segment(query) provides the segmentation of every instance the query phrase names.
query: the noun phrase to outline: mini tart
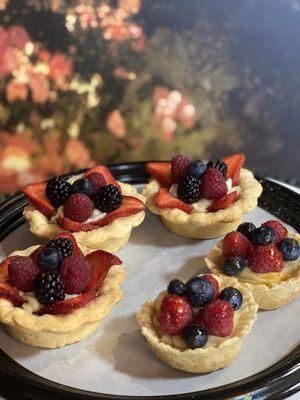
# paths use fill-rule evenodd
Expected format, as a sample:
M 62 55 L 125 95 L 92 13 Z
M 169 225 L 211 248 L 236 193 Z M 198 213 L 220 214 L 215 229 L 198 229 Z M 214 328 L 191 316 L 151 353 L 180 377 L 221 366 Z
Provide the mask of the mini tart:
M 226 287 L 232 286 L 240 290 L 243 296 L 243 304 L 241 308 L 234 313 L 234 327 L 231 335 L 225 338 L 209 335 L 207 343 L 204 347 L 195 349 L 188 349 L 180 335 L 169 336 L 161 333 L 157 319 L 157 315 L 163 298 L 168 292 L 162 292 L 154 302 L 150 301 L 145 302 L 137 315 L 137 319 L 141 328 L 141 333 L 146 339 L 148 344 L 159 359 L 170 366 L 184 371 L 196 373 L 206 373 L 223 368 L 230 364 L 240 351 L 244 336 L 250 332 L 255 321 L 258 307 L 253 298 L 251 292 L 246 289 L 234 278 L 214 276 L 218 281 L 221 290 Z
M 284 267 L 281 272 L 265 273 L 256 273 L 252 271 L 248 267 L 244 268 L 242 272 L 235 276 L 241 286 L 251 291 L 257 304 L 258 304 L 260 309 L 270 310 L 282 307 L 295 299 L 300 292 L 300 259 L 288 262 L 284 260 Z M 218 275 L 222 274 L 222 267 L 224 259 L 222 247 L 222 241 L 220 241 L 207 255 L 204 260 L 211 272 Z M 288 237 L 295 238 L 300 244 L 300 235 L 288 232 Z
M 112 306 L 118 302 L 122 297 L 122 293 L 119 287 L 125 276 L 125 271 L 121 265 L 116 265 L 110 269 L 101 287 L 99 297 L 93 300 L 83 307 L 76 309 L 72 313 L 64 315 L 54 315 L 46 314 L 39 316 L 35 314 L 41 307 L 41 306 L 31 292 L 24 295 L 25 301 L 21 307 L 15 307 L 12 302 L 0 297 L 0 320 L 4 325 L 8 333 L 14 338 L 24 343 L 34 346 L 45 348 L 57 348 L 80 341 L 93 333 L 97 328 L 102 319 L 107 316 Z M 11 255 L 29 256 L 35 250 L 40 246 L 32 246 L 23 251 L 15 251 Z
M 177 208 L 169 209 L 163 209 L 158 207 L 155 203 L 154 199 L 160 188 L 159 182 L 153 179 L 143 190 L 142 194 L 146 197 L 146 203 L 148 208 L 155 214 L 159 215 L 164 225 L 172 232 L 180 236 L 197 239 L 209 239 L 221 236 L 237 228 L 245 214 L 254 209 L 257 205 L 257 200 L 262 192 L 262 187 L 259 182 L 255 179 L 251 171 L 242 168 L 240 172 L 239 191 L 238 197 L 234 203 L 226 209 L 213 212 L 198 212 L 193 210 L 190 214 Z

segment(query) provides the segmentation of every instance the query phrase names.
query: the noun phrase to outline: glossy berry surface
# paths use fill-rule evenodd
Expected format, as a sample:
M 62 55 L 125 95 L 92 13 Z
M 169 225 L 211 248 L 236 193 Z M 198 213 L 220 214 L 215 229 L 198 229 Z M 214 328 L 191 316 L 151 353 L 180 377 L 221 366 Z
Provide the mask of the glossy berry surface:
M 252 242 L 255 245 L 266 245 L 273 244 L 275 241 L 275 234 L 274 229 L 268 226 L 262 226 L 258 228 L 257 228 L 253 231 L 251 236 Z
M 60 275 L 57 271 L 47 271 L 37 275 L 35 282 L 35 295 L 40 304 L 49 305 L 62 300 L 65 298 L 64 289 L 64 285 Z
M 298 241 L 292 238 L 286 238 L 279 243 L 278 248 L 282 255 L 284 260 L 287 261 L 293 261 L 298 259 L 300 255 L 300 247 Z
M 34 290 L 34 282 L 36 277 L 39 272 L 39 268 L 33 260 L 29 257 L 21 256 L 17 256 L 9 263 L 8 267 L 8 271 L 9 283 L 14 286 L 18 289 L 24 292 L 28 292 Z
M 252 254 L 249 260 L 249 268 L 254 272 L 258 273 L 262 273 L 277 272 L 282 270 L 283 266 L 283 258 L 281 253 L 274 244 L 269 245 L 261 246 L 255 246 L 253 250 Z
M 65 294 L 79 294 L 83 292 L 90 280 L 91 276 L 91 270 L 89 265 L 83 256 L 78 255 L 74 255 L 67 258 L 62 263 L 60 272 L 65 288 Z
M 53 271 L 58 269 L 60 267 L 62 260 L 62 256 L 58 249 L 51 247 L 46 247 L 38 254 L 37 259 L 37 264 L 42 268 L 45 270 Z
M 252 233 L 256 228 L 256 226 L 251 222 L 244 222 L 238 226 L 237 231 L 241 233 L 250 240 L 251 240 Z
M 188 299 L 193 306 L 198 307 L 202 306 L 212 300 L 215 294 L 215 289 L 214 284 L 206 279 L 202 279 L 201 277 L 196 277 L 189 280 L 186 285 L 186 295 Z
M 186 287 L 185 283 L 177 279 L 175 279 L 171 281 L 170 282 L 167 289 L 167 290 L 169 294 L 175 294 L 179 296 L 183 296 L 185 295 Z
M 207 164 L 207 168 L 214 168 L 219 170 L 222 174 L 225 179 L 226 179 L 227 175 L 227 172 L 228 168 L 226 163 L 220 160 L 215 162 L 211 161 Z
M 91 172 L 93 173 L 88 174 L 85 178 L 90 181 L 91 185 L 92 185 L 93 193 L 96 193 L 102 186 L 106 185 L 106 182 L 102 174 L 95 172 Z
M 203 174 L 207 169 L 207 167 L 206 163 L 200 160 L 195 160 L 190 163 L 188 171 L 188 174 L 194 176 L 199 179 L 200 179 Z
M 274 220 L 269 220 L 262 224 L 262 226 L 267 226 L 272 228 L 275 234 L 275 239 L 274 244 L 277 245 L 284 239 L 287 238 L 288 234 L 288 230 L 278 221 Z
M 185 342 L 189 348 L 194 349 L 203 347 L 207 342 L 208 337 L 206 332 L 197 325 L 195 324 L 190 324 L 185 327 L 182 332 L 182 335 Z
M 103 186 L 102 186 L 95 195 L 94 201 L 95 207 L 101 211 L 102 212 L 108 213 L 115 210 L 121 206 L 122 200 L 122 194 L 120 190 L 115 186 L 111 184 Z
M 161 328 L 164 333 L 172 335 L 176 334 L 180 334 L 185 326 L 189 324 L 193 320 L 192 308 L 187 298 L 182 296 L 178 296 L 173 294 L 165 296 L 160 307 L 158 315 L 158 319 Z
M 224 273 L 229 276 L 233 276 L 237 275 L 245 268 L 246 264 L 244 260 L 240 257 L 234 256 L 230 256 L 224 261 L 223 268 Z
M 210 199 L 212 200 L 220 198 L 226 195 L 228 190 L 226 182 L 221 172 L 214 168 L 209 168 L 203 175 L 201 181 L 201 196 L 206 199 Z
M 54 249 L 58 250 L 62 257 L 63 258 L 65 258 L 71 256 L 73 253 L 73 243 L 70 239 L 61 237 L 55 240 L 48 242 L 47 247 L 56 248 Z
M 86 195 L 87 196 L 91 196 L 93 192 L 93 188 L 92 184 L 89 179 L 83 178 L 81 178 L 77 180 L 72 184 L 72 192 L 75 193 L 82 193 Z
M 54 177 L 47 182 L 45 193 L 53 207 L 58 207 L 65 204 L 67 198 L 71 195 L 72 191 L 72 186 L 71 184 L 60 177 Z
M 191 204 L 197 202 L 201 197 L 201 187 L 199 179 L 191 175 L 187 175 L 178 185 L 178 191 L 177 189 L 178 198 L 182 201 L 187 204 Z
M 67 200 L 64 207 L 63 211 L 65 217 L 73 221 L 78 222 L 84 222 L 92 215 L 94 208 L 93 204 L 89 197 L 84 194 L 80 193 L 75 193 L 70 196 Z
M 235 311 L 237 310 L 242 306 L 243 302 L 243 297 L 241 292 L 237 289 L 233 287 L 226 287 L 221 291 L 220 296 L 219 295 L 220 300 L 224 300 L 229 302 L 234 312 Z
M 223 240 L 223 251 L 226 257 L 227 256 L 237 256 L 246 259 L 251 255 L 252 247 L 252 246 L 249 240 L 241 233 L 237 231 L 233 231 L 233 232 L 228 233 Z
M 178 182 L 182 180 L 185 176 L 187 176 L 189 168 L 191 162 L 190 158 L 184 155 L 177 155 L 172 158 L 171 163 L 171 172 L 173 179 L 174 182 Z
M 213 284 L 215 289 L 215 293 L 213 297 L 213 300 L 217 298 L 219 294 L 219 285 L 217 280 L 210 274 L 204 274 L 206 275 L 201 275 L 201 278 L 205 280 L 209 281 Z

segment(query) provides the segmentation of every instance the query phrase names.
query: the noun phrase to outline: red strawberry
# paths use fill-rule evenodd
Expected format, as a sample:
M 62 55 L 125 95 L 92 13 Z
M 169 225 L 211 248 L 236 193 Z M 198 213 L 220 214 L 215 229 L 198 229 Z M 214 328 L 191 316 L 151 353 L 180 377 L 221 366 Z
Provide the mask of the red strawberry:
M 223 240 L 223 251 L 226 257 L 233 256 L 237 256 L 247 260 L 251 254 L 252 250 L 252 246 L 249 240 L 241 233 L 237 231 L 233 231 L 233 232 L 228 233 Z
M 107 167 L 103 166 L 96 166 L 91 168 L 84 173 L 84 177 L 85 177 L 95 172 L 100 174 L 104 177 L 106 184 L 112 184 L 117 187 L 120 188 L 120 187 L 119 183 L 115 180 L 113 176 Z
M 228 190 L 225 179 L 220 171 L 214 168 L 210 168 L 202 175 L 201 186 L 201 197 L 208 199 L 218 199 L 226 195 Z
M 15 307 L 18 307 L 22 305 L 23 301 L 23 300 L 19 293 L 17 289 L 14 288 L 8 284 L 7 283 L 1 282 L 0 285 L 0 298 L 3 298 L 12 302 Z
M 158 192 L 155 197 L 155 204 L 160 208 L 166 209 L 171 208 L 178 208 L 187 213 L 191 213 L 192 209 L 192 207 L 191 206 L 176 198 L 171 194 L 167 188 L 161 188 Z
M 55 209 L 50 203 L 46 197 L 45 191 L 46 187 L 46 183 L 44 181 L 43 183 L 39 183 L 33 184 L 28 185 L 22 189 L 23 192 L 28 199 L 30 203 L 31 204 L 35 207 L 44 215 L 48 218 L 49 218 L 54 214 L 55 210 Z
M 245 155 L 241 153 L 239 154 L 234 154 L 229 156 L 222 159 L 227 165 L 228 170 L 227 171 L 227 177 L 232 179 L 233 186 L 238 185 L 240 177 L 240 171 L 244 164 L 245 160 Z
M 273 229 L 275 233 L 275 240 L 274 244 L 277 245 L 284 239 L 288 237 L 288 231 L 279 221 L 273 220 L 269 220 L 262 224 L 261 226 L 267 226 L 273 228 Z
M 37 315 L 51 314 L 56 315 L 60 315 L 58 314 L 64 315 L 68 314 L 79 308 L 83 307 L 92 301 L 96 298 L 96 293 L 94 292 L 88 292 L 90 293 L 85 293 L 73 298 L 69 298 L 69 299 L 57 302 L 52 305 L 46 306 L 41 309 L 37 312 Z
M 194 322 L 207 332 L 207 334 L 221 337 L 225 337 L 229 336 L 232 332 L 233 328 L 233 321 L 234 313 L 231 307 L 229 302 L 221 300 L 214 300 L 207 304 L 200 310 L 195 318 Z
M 134 197 L 128 196 L 123 196 L 122 204 L 119 208 L 107 214 L 104 218 L 88 223 L 84 223 L 76 222 L 64 217 L 58 217 L 57 222 L 62 228 L 72 232 L 85 231 L 89 231 L 107 225 L 115 220 L 115 219 L 129 216 L 143 211 L 145 207 L 143 202 L 138 199 Z
M 262 246 L 264 245 L 255 246 L 249 261 L 249 268 L 254 272 L 259 273 L 263 273 L 276 272 L 281 271 L 284 265 L 282 255 L 275 245 L 271 244 L 272 245 L 268 245 Z
M 181 333 L 181 332 L 186 325 L 192 321 L 193 316 L 192 311 L 192 307 L 186 297 L 171 294 L 164 297 L 158 314 L 158 318 L 161 328 L 164 333 L 172 335 Z
M 153 178 L 159 182 L 161 186 L 166 187 L 170 187 L 173 183 L 171 171 L 171 163 L 169 162 L 150 162 L 149 164 L 148 162 L 146 169 L 147 171 L 152 177 Z
M 0 282 L 7 281 L 8 279 L 8 268 L 11 261 L 17 257 L 18 256 L 9 256 L 1 262 L 0 267 Z
M 230 193 L 229 193 L 222 197 L 214 201 L 207 209 L 208 211 L 212 212 L 216 212 L 216 211 L 228 208 L 236 199 L 237 195 L 237 193 L 238 192 L 234 191 Z
M 217 299 L 219 295 L 219 286 L 218 282 L 213 276 L 209 274 L 204 274 L 206 275 L 201 275 L 201 278 L 205 280 L 209 281 L 214 285 L 215 289 L 215 294 L 213 298 L 213 300 Z

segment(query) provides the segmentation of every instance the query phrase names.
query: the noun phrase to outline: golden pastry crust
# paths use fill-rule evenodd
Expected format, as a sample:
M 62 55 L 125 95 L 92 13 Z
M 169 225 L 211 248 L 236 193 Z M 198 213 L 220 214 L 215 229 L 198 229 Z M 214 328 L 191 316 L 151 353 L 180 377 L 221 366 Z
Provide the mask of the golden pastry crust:
M 198 373 L 205 373 L 217 370 L 230 364 L 240 351 L 244 336 L 250 332 L 255 321 L 258 307 L 253 298 L 251 292 L 241 286 L 237 280 L 233 278 L 216 276 L 221 289 L 227 286 L 233 286 L 240 290 L 243 295 L 244 300 L 241 308 L 235 312 L 234 319 L 234 328 L 232 334 L 227 338 L 221 338 L 209 335 L 207 344 L 202 348 L 191 350 L 182 345 L 182 340 L 178 335 L 172 336 L 166 335 L 162 336 L 157 329 L 155 321 L 157 313 L 162 297 L 167 292 L 162 292 L 155 302 L 146 301 L 137 315 L 137 319 L 141 328 L 141 332 L 146 339 L 148 344 L 160 360 L 175 368 L 189 372 Z
M 252 276 L 251 282 L 247 281 L 247 277 L 243 278 L 238 275 L 236 277 L 241 285 L 245 288 L 251 291 L 260 309 L 270 310 L 282 307 L 295 299 L 300 292 L 300 258 L 294 262 L 285 262 L 286 273 L 280 282 L 270 279 L 270 274 L 257 274 L 249 270 Z M 207 255 L 204 260 L 207 266 L 212 273 L 220 275 L 222 274 L 223 255 L 222 246 L 222 241 L 220 241 Z M 296 239 L 300 244 L 300 235 L 289 232 L 288 236 Z M 281 273 L 273 273 L 275 276 Z M 257 283 L 255 283 L 255 277 L 257 277 Z M 262 283 L 267 279 L 268 283 Z
M 142 211 L 138 213 L 127 217 L 118 218 L 108 225 L 85 232 L 81 231 L 72 233 L 73 234 L 85 255 L 95 250 L 104 250 L 111 253 L 114 253 L 128 242 L 132 229 L 142 223 L 145 217 L 145 212 Z M 24 210 L 24 215 L 29 224 L 31 232 L 35 235 L 43 238 L 52 239 L 65 230 L 58 225 L 56 221 L 50 220 L 39 211 L 29 204 Z M 119 182 L 123 194 L 127 196 L 133 196 L 145 203 L 144 196 L 139 194 L 134 186 Z M 71 179 L 71 182 L 81 177 L 81 175 L 78 175 Z
M 35 297 L 31 294 L 25 295 L 26 301 L 21 307 L 16 307 L 9 301 L 4 299 L 0 299 L 0 320 L 4 325 L 9 334 L 16 339 L 29 345 L 47 348 L 56 348 L 80 341 L 94 332 L 103 318 L 107 316 L 112 306 L 118 302 L 122 297 L 122 291 L 119 287 L 125 276 L 125 271 L 122 266 L 113 266 L 110 270 L 101 288 L 101 293 L 99 297 L 85 306 L 76 310 L 70 314 L 66 315 L 51 315 L 47 314 L 39 316 L 32 313 L 41 308 Z M 38 246 L 33 246 L 23 251 L 16 251 L 11 255 L 18 255 L 29 256 Z
M 259 182 L 255 179 L 251 171 L 245 169 L 241 169 L 239 186 L 240 192 L 237 200 L 231 206 L 224 210 L 220 210 L 216 212 L 200 212 L 194 211 L 190 214 L 178 209 L 162 209 L 156 206 L 154 199 L 156 194 L 160 188 L 159 183 L 155 180 L 151 180 L 149 184 L 143 189 L 142 193 L 146 198 L 147 207 L 154 213 L 160 216 L 162 221 L 167 228 L 174 233 L 181 236 L 198 239 L 208 239 L 218 237 L 236 229 L 245 214 L 254 209 L 257 205 L 257 200 L 262 192 L 262 187 Z

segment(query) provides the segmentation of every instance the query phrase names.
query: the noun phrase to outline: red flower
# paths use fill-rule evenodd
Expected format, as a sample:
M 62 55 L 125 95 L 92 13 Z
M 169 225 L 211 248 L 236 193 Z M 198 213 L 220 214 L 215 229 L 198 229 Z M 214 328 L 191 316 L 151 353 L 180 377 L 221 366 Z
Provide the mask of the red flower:
M 4 75 L 4 76 L 9 74 L 18 68 L 20 64 L 20 61 L 16 49 L 10 47 L 6 47 L 4 51 L 0 53 L 0 75 Z
M 31 92 L 32 98 L 35 103 L 43 104 L 48 101 L 49 93 L 49 84 L 48 80 L 45 76 L 45 75 L 31 71 L 30 74 L 29 86 L 31 90 Z
M 22 50 L 25 48 L 26 43 L 30 41 L 30 38 L 28 34 L 23 27 L 19 26 L 12 26 L 8 29 L 9 39 L 9 45 L 10 45 L 19 49 Z
M 20 82 L 19 82 L 15 79 L 11 79 L 6 87 L 6 93 L 7 101 L 10 103 L 15 102 L 13 101 L 19 100 L 23 101 L 27 99 L 28 94 L 28 90 L 26 85 Z
M 49 77 L 54 80 L 57 86 L 62 89 L 66 89 L 66 84 L 68 80 L 72 77 L 73 73 L 73 64 L 71 60 L 66 56 L 65 55 L 58 52 L 52 56 L 49 62 L 49 66 L 50 70 L 49 73 Z
M 67 144 L 65 148 L 65 155 L 68 161 L 75 166 L 79 168 L 83 168 L 91 165 L 91 162 L 90 153 L 86 146 L 79 140 L 77 139 L 72 139 L 67 142 Z

